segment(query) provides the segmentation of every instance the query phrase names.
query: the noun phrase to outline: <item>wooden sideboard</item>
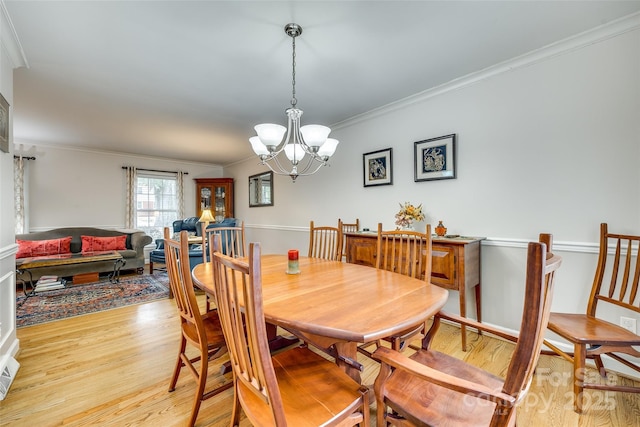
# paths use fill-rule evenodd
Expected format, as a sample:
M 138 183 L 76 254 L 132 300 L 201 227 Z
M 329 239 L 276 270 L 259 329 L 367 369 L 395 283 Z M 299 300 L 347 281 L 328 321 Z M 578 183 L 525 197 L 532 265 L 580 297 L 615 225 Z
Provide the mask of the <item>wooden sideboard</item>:
M 466 293 L 468 289 L 474 288 L 475 296 L 477 320 L 481 322 L 481 243 L 482 237 L 462 237 L 450 238 L 432 237 L 432 267 L 431 282 L 441 287 L 459 292 L 460 314 L 466 317 Z M 375 267 L 377 254 L 377 233 L 371 232 L 344 233 L 347 262 Z M 461 326 L 462 348 L 466 352 L 466 326 Z

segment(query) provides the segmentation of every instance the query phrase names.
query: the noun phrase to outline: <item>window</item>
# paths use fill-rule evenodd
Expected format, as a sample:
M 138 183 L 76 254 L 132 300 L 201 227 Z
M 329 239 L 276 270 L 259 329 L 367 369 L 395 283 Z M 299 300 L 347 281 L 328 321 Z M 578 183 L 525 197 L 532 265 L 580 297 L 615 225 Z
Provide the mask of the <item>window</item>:
M 163 238 L 163 227 L 172 227 L 172 223 L 178 218 L 178 201 L 177 180 L 176 176 L 157 173 L 138 172 L 136 183 L 136 211 L 135 215 L 136 223 L 135 227 L 145 232 L 154 239 Z

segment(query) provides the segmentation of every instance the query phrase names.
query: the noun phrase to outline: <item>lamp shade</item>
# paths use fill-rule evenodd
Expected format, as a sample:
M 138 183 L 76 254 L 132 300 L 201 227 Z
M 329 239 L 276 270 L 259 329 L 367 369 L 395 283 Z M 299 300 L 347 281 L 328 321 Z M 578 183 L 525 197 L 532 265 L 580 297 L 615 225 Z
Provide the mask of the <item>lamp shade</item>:
M 215 222 L 215 218 L 214 218 L 210 209 L 203 209 L 201 216 L 199 219 L 199 223 L 200 222 L 206 223 Z
M 331 131 L 332 130 L 328 127 L 320 125 L 305 125 L 300 128 L 304 141 L 309 147 L 319 147 L 323 145 L 327 139 L 328 136 Z
M 266 146 L 276 146 L 280 144 L 287 129 L 287 128 L 281 125 L 275 124 L 266 123 L 257 125 L 254 128 L 256 131 L 261 142 Z
M 317 154 L 321 157 L 330 157 L 334 154 L 338 144 L 339 144 L 339 141 L 335 139 L 331 138 L 327 138 L 326 142 L 320 147 Z
M 262 142 L 258 136 L 254 136 L 250 138 L 249 138 L 252 148 L 256 155 L 260 156 L 263 155 L 268 155 L 269 153 L 268 149 L 266 147 Z
M 305 155 L 305 151 L 303 149 L 301 145 L 296 143 L 297 144 L 288 144 L 284 147 L 285 153 L 288 159 L 295 164 L 303 159 Z

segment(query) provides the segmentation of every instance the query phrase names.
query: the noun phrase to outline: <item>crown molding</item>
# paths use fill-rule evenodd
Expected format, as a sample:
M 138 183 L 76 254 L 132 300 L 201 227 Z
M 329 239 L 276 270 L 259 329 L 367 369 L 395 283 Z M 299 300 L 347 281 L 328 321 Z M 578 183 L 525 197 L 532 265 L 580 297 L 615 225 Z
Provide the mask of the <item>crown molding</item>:
M 29 68 L 28 62 L 14 26 L 12 22 L 3 0 L 0 0 L 0 44 L 3 49 L 7 51 L 11 60 L 13 69 L 23 67 Z
M 463 88 L 492 77 L 554 58 L 610 39 L 640 29 L 640 11 L 626 16 L 540 48 L 494 65 L 484 69 L 450 81 L 440 85 L 358 115 L 332 125 L 334 130 L 375 118 L 449 92 Z

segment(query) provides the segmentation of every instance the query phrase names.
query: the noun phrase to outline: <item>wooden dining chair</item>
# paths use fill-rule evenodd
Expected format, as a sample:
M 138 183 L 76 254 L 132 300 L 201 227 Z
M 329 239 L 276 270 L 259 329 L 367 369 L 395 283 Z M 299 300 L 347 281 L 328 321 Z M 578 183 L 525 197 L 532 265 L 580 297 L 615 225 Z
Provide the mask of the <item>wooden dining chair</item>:
M 369 408 L 368 389 L 361 386 L 336 365 L 305 346 L 297 347 L 271 355 L 269 350 L 262 299 L 261 249 L 259 243 L 250 243 L 248 261 L 229 257 L 217 251 L 212 255 L 216 301 L 229 351 L 234 377 L 234 402 L 231 425 L 238 426 L 241 408 L 251 423 L 257 426 L 347 426 L 359 424 L 365 427 L 369 427 Z
M 227 349 L 217 310 L 207 311 L 204 315 L 200 312 L 192 283 L 189 258 L 188 232 L 183 230 L 180 234 L 180 241 L 172 240 L 170 234 L 169 228 L 165 228 L 165 256 L 167 272 L 180 317 L 181 333 L 179 351 L 173 375 L 170 382 L 169 391 L 174 391 L 178 378 L 183 367 L 187 367 L 189 372 L 194 376 L 197 384 L 191 415 L 188 425 L 193 426 L 197 418 L 201 402 L 220 393 L 232 387 L 233 381 L 228 381 L 210 390 L 205 393 L 209 361 L 218 358 L 227 353 Z M 199 354 L 195 357 L 190 357 L 187 353 L 187 345 L 196 348 Z
M 599 373 L 604 380 L 608 377 L 601 357 L 605 355 L 640 373 L 640 366 L 632 362 L 628 356 L 640 357 L 640 352 L 632 347 L 640 345 L 640 336 L 616 324 L 599 317 L 598 308 L 600 303 L 600 312 L 616 307 L 618 313 L 627 313 L 637 317 L 640 312 L 639 284 L 640 274 L 640 265 L 637 252 L 640 245 L 640 236 L 608 233 L 608 224 L 602 223 L 600 227 L 600 240 L 599 255 L 586 313 L 582 314 L 556 313 L 552 311 L 547 328 L 573 345 L 573 352 L 565 352 L 547 340 L 543 343 L 554 351 L 543 354 L 556 354 L 573 363 L 573 378 L 574 410 L 578 413 L 583 412 L 584 389 L 608 390 L 621 392 L 640 393 L 640 388 L 621 385 L 617 382 L 606 381 L 598 382 L 585 382 L 586 359 L 594 360 Z M 613 256 L 609 255 L 610 248 L 614 248 Z
M 428 280 L 431 276 L 431 249 L 432 245 L 431 234 L 431 226 L 427 223 L 425 233 L 415 231 L 401 230 L 382 231 L 382 223 L 378 223 L 378 231 L 376 268 L 390 271 L 422 280 Z M 403 350 L 412 339 L 417 339 L 419 335 L 425 331 L 426 324 L 408 329 L 384 339 L 390 342 L 392 348 L 398 351 Z M 367 349 L 375 343 L 366 343 L 358 347 L 359 352 L 370 357 L 372 353 Z
M 245 236 L 245 230 L 244 221 L 242 221 L 239 226 L 225 227 L 210 227 L 205 229 L 204 223 L 202 232 L 203 238 L 203 261 L 208 262 L 211 258 L 211 254 L 214 248 L 210 244 L 212 235 L 217 234 L 222 236 L 221 241 L 221 249 L 223 253 L 233 257 L 244 257 L 246 253 Z
M 232 257 L 244 257 L 246 253 L 245 238 L 245 230 L 244 221 L 242 221 L 239 226 L 223 227 L 211 227 L 207 228 L 203 222 L 202 229 L 203 243 L 202 247 L 203 255 L 203 261 L 208 263 L 211 258 L 213 250 L 212 241 L 212 236 L 217 234 L 221 236 L 220 243 L 222 252 Z M 206 294 L 206 310 L 209 311 L 212 306 L 212 300 L 211 295 Z
M 321 258 L 329 260 L 340 261 L 342 257 L 343 240 L 342 227 L 341 223 L 339 219 L 338 227 L 324 226 L 315 226 L 314 221 L 310 221 L 310 231 L 308 257 Z
M 547 251 L 545 241 L 550 241 L 550 235 L 541 235 L 541 242 L 528 243 L 523 315 L 519 335 L 513 335 L 467 318 L 442 312 L 435 316 L 432 326 L 422 342 L 422 348 L 409 357 L 392 349 L 380 347 L 373 353 L 373 357 L 381 362 L 381 368 L 374 385 L 377 405 L 377 426 L 395 425 L 399 426 L 430 425 L 465 426 L 514 426 L 516 419 L 516 406 L 524 397 L 528 391 L 539 356 L 550 311 L 555 274 L 562 262 L 562 258 Z M 514 342 L 515 348 L 504 379 L 494 375 L 454 357 L 429 349 L 431 342 L 442 319 L 463 324 Z
M 346 258 L 347 254 L 346 253 L 346 240 L 344 237 L 344 233 L 354 233 L 360 231 L 360 225 L 359 220 L 360 219 L 356 218 L 355 223 L 346 223 L 339 219 L 338 221 L 339 227 L 341 224 L 341 228 L 343 233 L 343 235 L 342 258 Z

